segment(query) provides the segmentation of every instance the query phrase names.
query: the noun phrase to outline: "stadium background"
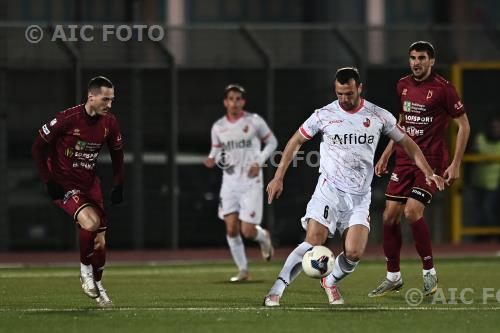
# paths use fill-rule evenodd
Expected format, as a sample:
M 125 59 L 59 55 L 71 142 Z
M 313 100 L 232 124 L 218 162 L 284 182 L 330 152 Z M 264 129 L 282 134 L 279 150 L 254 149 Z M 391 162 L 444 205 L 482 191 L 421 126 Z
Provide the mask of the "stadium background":
M 500 72 L 500 31 L 500 3 L 493 1 L 434 1 L 358 0 L 354 1 L 300 0 L 146 0 L 142 1 L 94 0 L 30 0 L 16 1 L 0 0 L 0 248 L 4 251 L 33 250 L 73 250 L 76 246 L 75 228 L 66 215 L 50 203 L 30 157 L 31 143 L 41 125 L 59 111 L 83 101 L 86 83 L 92 76 L 105 75 L 116 85 L 116 100 L 112 110 L 119 118 L 126 146 L 126 202 L 120 206 L 109 208 L 109 243 L 111 249 L 151 249 L 225 246 L 224 225 L 216 217 L 220 172 L 206 169 L 200 164 L 210 148 L 210 128 L 214 120 L 223 115 L 222 90 L 227 83 L 238 82 L 248 89 L 248 110 L 261 114 L 271 125 L 282 149 L 288 138 L 312 110 L 334 99 L 332 77 L 338 67 L 352 65 L 360 67 L 365 86 L 364 97 L 381 106 L 393 111 L 395 82 L 408 73 L 407 48 L 412 41 L 423 39 L 431 41 L 437 48 L 437 71 L 450 79 L 460 73 L 463 84 L 463 97 L 471 124 L 471 140 L 479 130 L 484 130 L 490 115 L 498 112 L 496 87 Z M 298 221 L 315 186 L 317 170 L 302 163 L 288 173 L 284 196 L 266 211 L 264 224 L 271 228 L 276 245 L 294 245 L 302 239 L 303 233 Z M 166 37 L 160 42 L 121 42 L 112 38 L 107 41 L 52 42 L 46 37 L 38 44 L 27 43 L 25 36 L 26 26 L 39 24 L 48 37 L 56 24 L 94 24 L 96 31 L 104 24 L 135 24 L 164 25 Z M 427 213 L 435 243 L 450 242 L 453 211 L 449 192 L 437 196 Z M 381 220 L 386 182 L 385 178 L 373 182 L 371 243 L 381 243 Z M 463 185 L 454 192 L 462 196 L 459 213 L 465 225 L 477 225 L 468 175 L 473 164 L 464 164 Z M 105 195 L 109 194 L 111 169 L 104 150 L 99 169 Z M 317 149 L 318 139 L 304 147 L 306 152 Z M 474 242 L 478 237 L 463 237 L 463 241 Z M 273 168 L 265 170 L 269 178 Z

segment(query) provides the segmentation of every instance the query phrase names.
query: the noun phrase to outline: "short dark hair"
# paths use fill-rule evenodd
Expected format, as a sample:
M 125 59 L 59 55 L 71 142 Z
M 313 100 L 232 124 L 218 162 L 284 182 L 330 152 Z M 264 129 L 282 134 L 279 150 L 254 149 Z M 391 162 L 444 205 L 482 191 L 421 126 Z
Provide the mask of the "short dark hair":
M 413 50 L 417 51 L 418 52 L 425 52 L 428 54 L 429 58 L 434 59 L 435 57 L 435 50 L 433 46 L 430 42 L 426 41 L 416 41 L 410 45 L 408 53 L 410 54 Z
M 359 72 L 357 68 L 353 67 L 345 67 L 337 70 L 335 77 L 335 80 L 339 82 L 341 84 L 346 84 L 348 83 L 350 79 L 354 79 L 356 86 L 359 86 L 361 82 Z
M 95 92 L 99 91 L 100 92 L 101 87 L 111 88 L 115 88 L 110 80 L 103 76 L 98 76 L 91 79 L 88 84 L 88 92 Z
M 230 91 L 234 91 L 238 92 L 242 94 L 242 97 L 245 97 L 246 93 L 246 91 L 242 85 L 236 84 L 233 83 L 226 86 L 224 90 L 224 99 L 227 98 L 228 94 Z

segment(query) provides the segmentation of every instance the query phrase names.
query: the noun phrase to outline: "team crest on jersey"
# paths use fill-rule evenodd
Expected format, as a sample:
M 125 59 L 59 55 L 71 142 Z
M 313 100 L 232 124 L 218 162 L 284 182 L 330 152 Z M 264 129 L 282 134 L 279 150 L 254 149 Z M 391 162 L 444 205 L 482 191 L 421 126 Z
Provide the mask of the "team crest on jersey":
M 404 101 L 403 106 L 403 111 L 408 112 L 410 112 L 412 107 L 412 102 L 410 101 Z
M 404 88 L 402 92 L 402 95 L 405 96 L 407 95 L 407 88 Z
M 363 124 L 365 127 L 369 127 L 370 125 L 370 120 L 369 118 L 365 118 L 363 122 Z
M 426 99 L 430 99 L 432 97 L 433 93 L 433 91 L 432 90 L 428 90 L 427 96 Z
M 80 130 L 77 128 L 76 127 L 73 131 L 73 135 L 76 136 L 80 136 Z
M 246 133 L 248 132 L 249 128 L 249 126 L 247 125 L 243 128 L 243 132 Z
M 75 148 L 77 151 L 84 150 L 87 144 L 85 141 L 78 140 L 75 146 Z
M 66 148 L 65 151 L 65 155 L 68 157 L 72 157 L 74 154 L 74 152 L 72 148 Z

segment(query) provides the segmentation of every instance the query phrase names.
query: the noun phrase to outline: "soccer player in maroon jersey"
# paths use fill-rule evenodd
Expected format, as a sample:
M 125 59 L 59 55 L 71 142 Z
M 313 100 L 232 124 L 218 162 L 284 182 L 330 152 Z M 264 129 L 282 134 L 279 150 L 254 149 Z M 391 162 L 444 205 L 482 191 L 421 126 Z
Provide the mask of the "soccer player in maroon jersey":
M 112 302 L 109 298 L 101 282 L 106 256 L 105 234 L 107 225 L 99 179 L 96 175 L 96 163 L 103 144 L 107 143 L 111 155 L 113 170 L 113 187 L 111 193 L 111 205 L 122 203 L 123 197 L 123 182 L 124 178 L 122 140 L 117 119 L 110 111 L 114 97 L 114 87 L 110 80 L 100 76 L 91 79 L 88 85 L 88 97 L 86 102 L 58 113 L 55 118 L 43 125 L 35 139 L 32 148 L 32 155 L 42 179 L 46 184 L 48 193 L 54 203 L 70 215 L 79 226 L 79 234 L 81 273 L 80 278 L 82 289 L 87 296 L 94 298 L 100 306 L 111 306 Z
M 399 99 L 399 123 L 418 145 L 436 174 L 442 175 L 448 185 L 459 177 L 460 165 L 468 139 L 470 130 L 468 119 L 462 102 L 452 84 L 432 70 L 435 60 L 435 53 L 433 45 L 426 41 L 417 41 L 409 46 L 409 63 L 412 74 L 404 77 L 397 82 L 397 92 Z M 425 206 L 429 204 L 437 188 L 434 184 L 427 185 L 423 174 L 398 146 L 391 140 L 374 168 L 377 176 L 387 173 L 388 158 L 396 151 L 395 166 L 390 178 L 386 192 L 386 205 L 383 215 L 384 232 L 383 245 L 387 263 L 387 275 L 383 282 L 367 296 L 372 297 L 382 296 L 391 291 L 396 291 L 402 288 L 403 282 L 400 271 L 400 252 L 402 241 L 400 219 L 403 214 L 410 225 L 416 249 L 421 258 L 423 266 L 423 295 L 432 295 L 437 289 L 438 278 L 434 267 L 429 229 L 423 217 Z M 458 131 L 452 162 L 448 165 L 448 153 L 445 138 L 450 118 L 458 125 Z

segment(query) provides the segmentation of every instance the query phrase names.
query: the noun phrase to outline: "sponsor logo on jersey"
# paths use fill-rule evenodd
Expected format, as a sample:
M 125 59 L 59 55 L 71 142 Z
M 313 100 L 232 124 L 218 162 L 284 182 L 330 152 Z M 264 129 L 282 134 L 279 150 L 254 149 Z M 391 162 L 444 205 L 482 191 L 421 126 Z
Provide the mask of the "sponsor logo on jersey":
M 57 123 L 57 119 L 55 118 L 50 122 L 50 126 L 53 126 Z
M 369 118 L 365 118 L 363 122 L 363 124 L 365 127 L 369 127 L 370 125 L 370 120 Z
M 46 124 L 45 123 L 42 127 L 42 130 L 45 135 L 46 135 L 50 134 L 50 130 L 48 128 Z
M 329 136 L 333 143 L 334 144 L 340 144 L 342 145 L 346 144 L 350 145 L 355 144 L 367 144 L 365 143 L 371 144 L 373 143 L 375 138 L 374 135 L 368 135 L 365 133 L 360 135 L 358 134 L 351 133 L 347 134 L 347 133 L 343 135 L 336 134 L 333 136 Z
M 412 126 L 408 126 L 410 127 L 406 127 L 406 131 L 407 133 L 410 137 L 421 136 L 424 134 L 424 130 L 422 129 L 418 129 Z
M 411 110 L 412 102 L 410 101 L 404 101 L 403 107 L 403 111 L 408 112 L 412 111 Z
M 250 213 L 250 217 L 253 218 L 255 217 L 256 213 L 257 212 L 253 211 Z
M 395 182 L 399 182 L 399 179 L 396 173 L 392 173 L 390 179 L 390 180 Z
M 402 95 L 405 96 L 407 95 L 407 88 L 404 88 L 402 92 Z
M 330 124 L 334 124 L 341 123 L 344 121 L 340 119 L 334 119 L 336 120 L 332 120 L 327 123 Z
M 433 119 L 433 116 L 422 116 L 405 114 L 405 122 L 409 123 L 420 124 L 427 124 L 432 123 Z
M 75 150 L 80 151 L 80 150 L 84 150 L 87 144 L 87 142 L 79 140 L 78 140 L 75 146 Z
M 428 90 L 428 92 L 426 98 L 427 99 L 428 99 L 432 98 L 433 92 L 432 90 Z
M 73 130 L 73 135 L 76 136 L 80 136 L 80 130 L 77 128 Z
M 237 149 L 241 149 L 248 148 L 252 147 L 252 141 L 248 139 L 249 140 L 241 139 L 243 140 L 236 141 L 232 140 L 224 143 L 222 143 L 222 149 L 226 150 Z

